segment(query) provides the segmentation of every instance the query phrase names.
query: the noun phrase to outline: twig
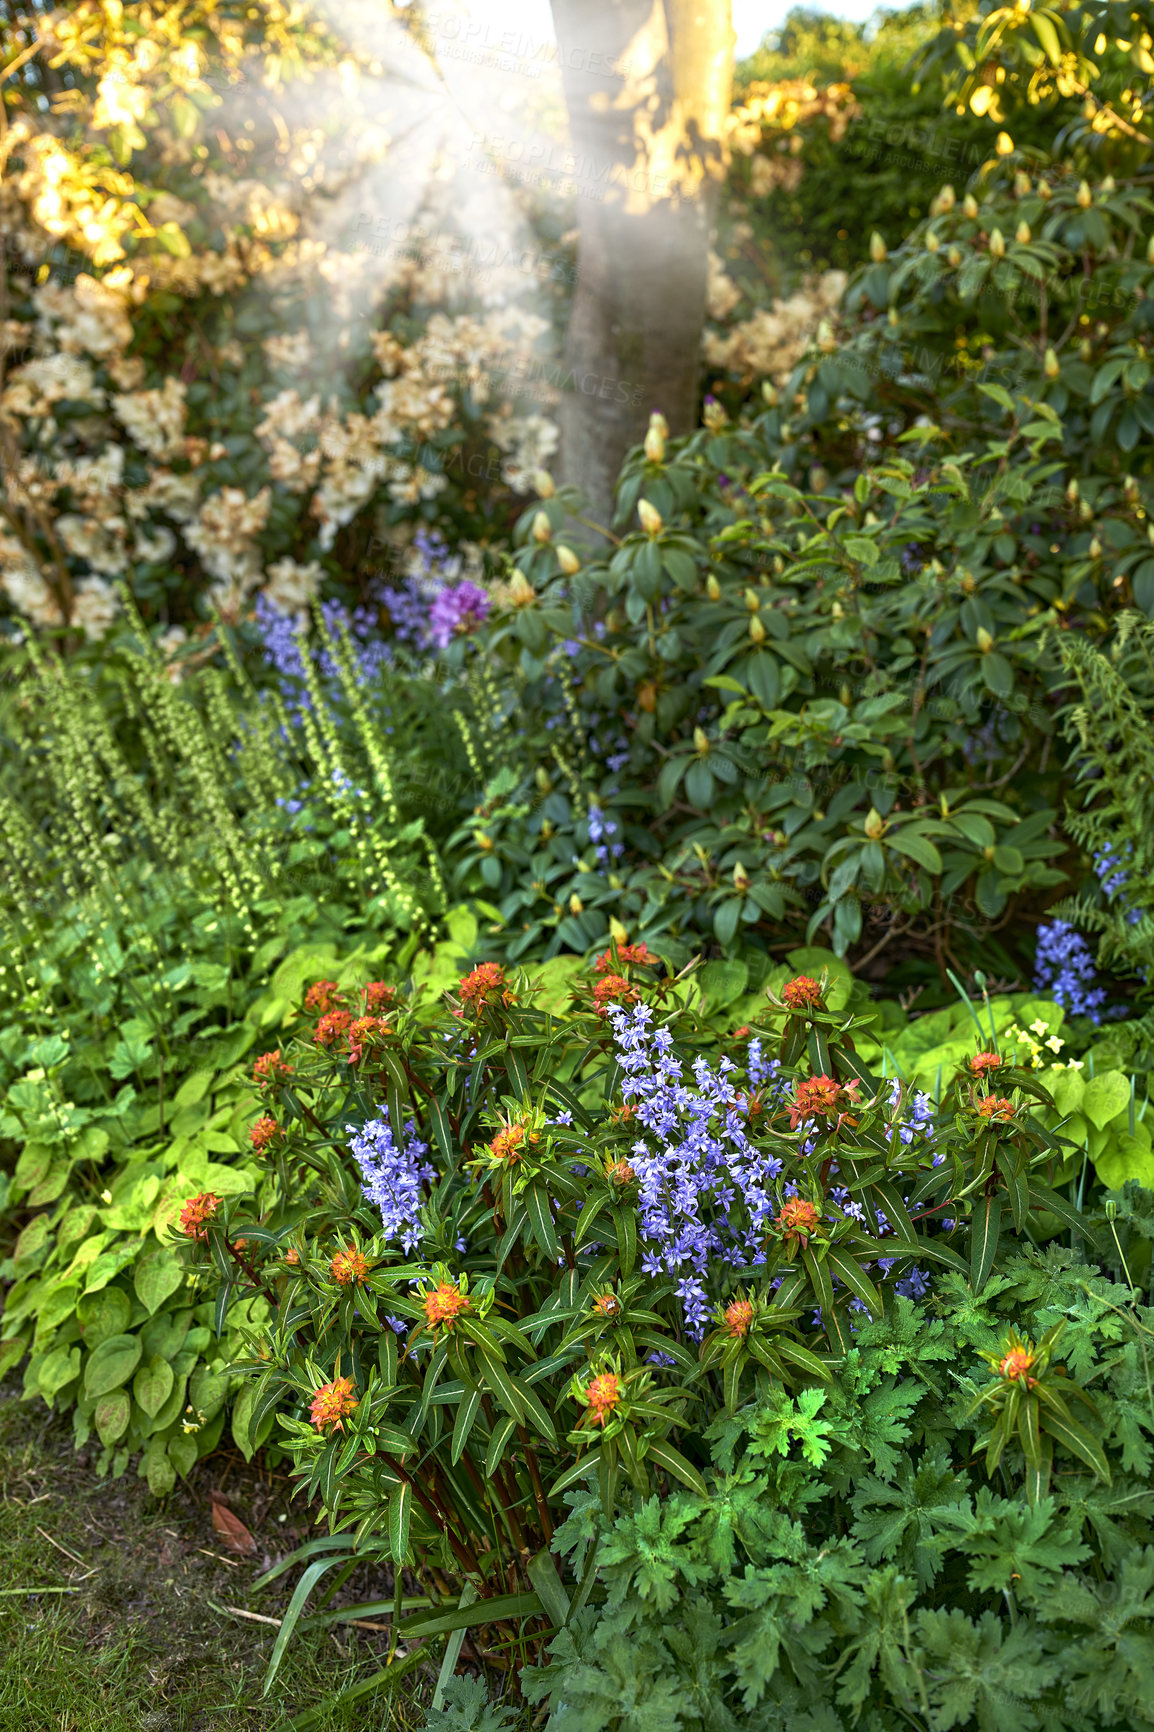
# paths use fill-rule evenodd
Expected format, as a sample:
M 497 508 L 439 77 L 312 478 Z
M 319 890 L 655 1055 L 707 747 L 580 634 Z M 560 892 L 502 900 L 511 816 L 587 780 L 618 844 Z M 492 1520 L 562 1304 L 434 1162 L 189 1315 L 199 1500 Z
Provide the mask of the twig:
M 37 1525 L 35 1530 L 60 1552 L 82 1567 L 86 1567 L 86 1561 L 54 1539 L 46 1530 Z

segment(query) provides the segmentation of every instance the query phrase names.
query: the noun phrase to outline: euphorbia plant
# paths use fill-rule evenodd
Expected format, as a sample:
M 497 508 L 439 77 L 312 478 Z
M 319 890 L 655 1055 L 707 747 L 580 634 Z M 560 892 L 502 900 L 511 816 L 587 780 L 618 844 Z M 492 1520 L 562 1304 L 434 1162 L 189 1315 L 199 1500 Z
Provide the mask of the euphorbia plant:
M 390 1550 L 397 1568 L 420 1557 L 498 1598 L 473 1621 L 541 1609 L 538 1558 L 576 1485 L 599 1488 L 607 1519 L 620 1497 L 702 1485 L 703 1430 L 720 1412 L 773 1389 L 827 1381 L 865 1317 L 888 1314 L 896 1292 L 920 1297 L 934 1265 L 966 1273 L 976 1206 L 1027 1174 L 1026 1209 L 1055 1206 L 1036 1174 L 1061 1154 L 1027 1116 L 1037 1082 L 978 1053 L 938 1103 L 873 1076 L 855 1051 L 855 1033 L 870 1017 L 831 1011 L 826 980 L 796 977 L 734 1036 L 703 1016 L 691 980 L 622 941 L 575 986 L 566 1012 L 539 1008 L 528 979 L 482 964 L 439 1002 L 407 988 L 380 999 L 370 1040 L 349 1025 L 330 1041 L 331 994 L 311 993 L 310 1018 L 275 1058 L 256 1062 L 286 1184 L 281 1213 L 251 1228 L 228 1216 L 278 1298 L 276 1324 L 254 1345 L 252 1426 L 276 1408 L 307 1495 L 320 1495 L 333 1523 Z

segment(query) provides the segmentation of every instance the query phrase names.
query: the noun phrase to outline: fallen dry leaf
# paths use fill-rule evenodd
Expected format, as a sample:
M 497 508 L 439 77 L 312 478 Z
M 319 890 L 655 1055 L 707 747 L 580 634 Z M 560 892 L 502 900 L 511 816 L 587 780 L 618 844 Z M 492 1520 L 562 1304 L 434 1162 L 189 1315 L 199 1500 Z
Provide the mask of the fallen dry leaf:
M 214 1499 L 212 1507 L 212 1523 L 214 1531 L 228 1550 L 234 1553 L 244 1555 L 252 1553 L 256 1550 L 256 1541 L 248 1529 L 227 1507 L 223 1502 Z

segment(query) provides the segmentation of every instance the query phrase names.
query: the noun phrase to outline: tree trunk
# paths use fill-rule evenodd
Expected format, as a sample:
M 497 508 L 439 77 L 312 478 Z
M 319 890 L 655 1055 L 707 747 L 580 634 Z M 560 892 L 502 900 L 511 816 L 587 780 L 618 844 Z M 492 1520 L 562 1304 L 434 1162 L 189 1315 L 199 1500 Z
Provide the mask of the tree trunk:
M 552 0 L 572 141 L 572 178 L 578 194 L 578 276 L 565 351 L 565 373 L 572 376 L 560 413 L 562 478 L 583 488 L 597 522 L 610 524 L 617 474 L 627 450 L 642 439 L 651 411 L 661 411 L 673 433 L 686 432 L 695 424 L 711 225 L 725 165 L 724 125 L 730 102 L 734 41 L 730 0 Z

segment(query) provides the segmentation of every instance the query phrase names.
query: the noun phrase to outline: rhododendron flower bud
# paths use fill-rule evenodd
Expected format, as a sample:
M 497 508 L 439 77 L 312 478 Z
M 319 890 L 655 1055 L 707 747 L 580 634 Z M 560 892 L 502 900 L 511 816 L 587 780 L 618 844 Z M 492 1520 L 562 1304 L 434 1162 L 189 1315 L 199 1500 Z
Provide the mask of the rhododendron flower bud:
M 875 230 L 871 235 L 869 247 L 871 260 L 875 263 L 880 263 L 885 261 L 887 257 L 887 246 L 880 232 Z
M 1076 198 L 1079 208 L 1086 209 L 1090 207 L 1093 201 L 1093 196 L 1087 181 L 1081 180 Z
M 569 910 L 571 914 L 578 915 L 584 911 L 584 903 L 576 891 L 571 893 L 569 900 Z
M 1017 226 L 1015 233 L 1015 239 L 1018 244 L 1028 244 L 1032 238 L 1029 224 L 1023 219 Z
M 643 499 L 638 502 L 637 508 L 638 514 L 642 527 L 649 536 L 657 536 L 663 528 L 663 520 L 659 512 L 649 501 Z
M 693 733 L 693 742 L 695 750 L 700 756 L 707 756 L 711 748 L 708 736 L 700 726 L 695 726 Z
M 1015 173 L 1014 182 L 1014 191 L 1016 196 L 1020 198 L 1028 195 L 1031 190 L 1031 182 L 1029 176 L 1023 170 L 1019 170 Z
M 985 627 L 979 627 L 976 634 L 976 642 L 979 649 L 983 654 L 988 653 L 994 646 L 996 639 Z
M 555 551 L 561 571 L 566 575 L 573 575 L 581 569 L 581 562 L 577 555 L 566 544 L 557 544 Z
M 876 809 L 871 807 L 863 826 L 866 835 L 871 841 L 876 841 L 883 835 L 886 826 L 884 818 Z
M 660 427 L 654 424 L 658 418 L 653 417 L 644 439 L 644 451 L 647 458 L 651 461 L 657 463 L 663 462 L 665 455 L 665 436 Z
M 989 238 L 989 251 L 992 258 L 999 260 L 1003 258 L 1005 253 L 1005 243 L 1004 238 L 999 228 L 995 227 L 991 232 Z
M 508 586 L 509 599 L 512 605 L 518 608 L 533 604 L 536 600 L 536 594 L 532 585 L 521 570 L 517 567 L 514 571 Z
M 759 616 L 755 614 L 749 619 L 748 635 L 752 642 L 759 644 L 765 641 L 767 634 L 766 628 Z
M 1044 373 L 1047 378 L 1053 379 L 1058 377 L 1061 370 L 1059 361 L 1055 351 L 1051 346 L 1046 348 L 1044 360 Z
M 963 211 L 966 217 L 972 219 L 977 217 L 979 208 L 977 200 L 971 193 L 967 193 L 964 198 L 963 203 Z
M 925 243 L 927 250 L 932 253 L 938 252 L 941 244 L 938 236 L 932 229 L 926 232 Z
M 542 469 L 535 472 L 534 486 L 540 498 L 545 499 L 551 498 L 555 492 L 554 483 L 549 473 Z
M 706 582 L 706 592 L 710 600 L 715 601 L 719 600 L 722 594 L 721 587 L 715 575 L 710 573 Z
M 548 543 L 552 538 L 552 527 L 548 515 L 543 511 L 537 511 L 533 519 L 532 532 L 534 540 L 542 544 Z
M 962 262 L 963 255 L 959 247 L 955 245 L 951 245 L 947 250 L 946 258 L 949 264 L 953 269 L 959 268 Z
M 752 881 L 742 862 L 738 859 L 733 868 L 733 883 L 736 890 L 743 892 L 748 890 Z

